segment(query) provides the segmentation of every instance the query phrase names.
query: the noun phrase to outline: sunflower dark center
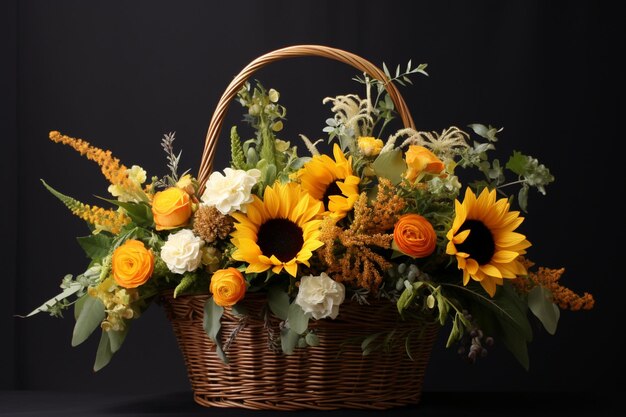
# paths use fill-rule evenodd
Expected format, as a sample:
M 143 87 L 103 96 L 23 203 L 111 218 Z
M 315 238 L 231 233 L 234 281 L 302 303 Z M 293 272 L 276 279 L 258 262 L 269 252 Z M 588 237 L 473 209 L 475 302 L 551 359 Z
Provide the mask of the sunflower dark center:
M 323 196 L 323 203 L 326 209 L 328 209 L 329 205 L 329 197 L 332 195 L 342 195 L 342 192 L 338 185 L 336 181 L 334 181 L 328 185 Z
M 273 255 L 283 262 L 289 261 L 295 257 L 302 248 L 304 242 L 302 229 L 296 224 L 290 220 L 282 218 L 275 218 L 267 221 L 261 225 L 257 234 L 257 243 L 264 255 L 270 257 Z
M 456 245 L 457 251 L 468 253 L 472 259 L 476 260 L 480 266 L 489 262 L 495 253 L 495 242 L 492 233 L 481 221 L 475 220 L 466 220 L 459 229 L 460 232 L 470 229 L 470 233 L 464 242 Z

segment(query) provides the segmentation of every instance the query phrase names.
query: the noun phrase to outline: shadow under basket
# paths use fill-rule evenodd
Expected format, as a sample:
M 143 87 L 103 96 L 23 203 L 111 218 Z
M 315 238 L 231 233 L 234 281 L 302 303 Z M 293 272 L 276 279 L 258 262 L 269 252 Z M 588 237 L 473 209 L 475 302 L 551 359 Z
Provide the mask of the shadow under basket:
M 217 356 L 214 343 L 209 340 L 203 328 L 203 310 L 209 295 L 179 296 L 175 300 L 171 293 L 162 295 L 162 303 L 170 320 L 184 358 L 196 402 L 206 407 L 230 407 L 263 410 L 291 410 L 308 409 L 327 410 L 347 408 L 360 409 L 385 409 L 419 403 L 424 375 L 440 324 L 422 320 L 400 321 L 394 302 L 383 300 L 364 305 L 348 301 L 341 305 L 339 316 L 335 319 L 311 320 L 309 326 L 319 338 L 319 347 L 296 348 L 292 355 L 284 355 L 280 348 L 280 320 L 268 312 L 264 294 L 250 293 L 241 303 L 247 311 L 246 319 L 233 315 L 227 307 L 222 318 L 221 339 L 230 363 L 224 364 Z M 380 333 L 371 346 L 382 345 L 391 330 L 393 341 L 387 349 L 382 347 L 364 356 L 360 344 L 368 336 Z

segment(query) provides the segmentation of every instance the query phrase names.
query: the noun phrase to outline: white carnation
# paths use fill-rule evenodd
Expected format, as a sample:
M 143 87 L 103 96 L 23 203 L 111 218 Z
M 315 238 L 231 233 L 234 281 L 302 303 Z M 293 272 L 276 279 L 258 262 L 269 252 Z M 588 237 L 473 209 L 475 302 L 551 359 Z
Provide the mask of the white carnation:
M 299 305 L 305 313 L 310 313 L 314 319 L 319 319 L 329 317 L 333 319 L 337 317 L 339 310 L 339 305 L 342 304 L 345 298 L 345 289 L 344 285 L 333 280 L 327 274 L 323 273 L 319 276 L 306 276 L 301 279 L 297 297 L 294 302 Z
M 220 172 L 213 172 L 210 176 L 206 183 L 205 190 L 201 198 L 202 202 L 210 206 L 215 206 L 222 214 L 227 215 L 235 211 L 246 212 L 246 205 L 254 201 L 250 191 L 258 181 L 262 173 L 257 169 L 252 169 L 247 171 L 225 168 L 223 176 Z
M 161 257 L 166 264 L 169 270 L 175 273 L 182 274 L 185 272 L 192 272 L 200 266 L 202 258 L 202 249 L 204 242 L 202 239 L 194 235 L 192 231 L 188 229 L 183 229 L 173 234 L 170 234 L 167 240 L 161 250 Z

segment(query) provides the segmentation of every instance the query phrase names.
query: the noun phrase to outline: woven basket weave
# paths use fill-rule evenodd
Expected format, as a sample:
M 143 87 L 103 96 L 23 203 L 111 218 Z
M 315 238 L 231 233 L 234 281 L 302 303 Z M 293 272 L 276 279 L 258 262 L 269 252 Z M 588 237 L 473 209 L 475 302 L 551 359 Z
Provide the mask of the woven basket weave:
M 369 306 L 347 301 L 342 304 L 337 319 L 311 320 L 310 327 L 319 336 L 320 346 L 297 349 L 293 355 L 284 355 L 279 348 L 280 320 L 268 312 L 263 294 L 251 293 L 241 302 L 249 314 L 243 323 L 227 309 L 222 318 L 221 338 L 230 364 L 225 364 L 219 359 L 203 328 L 203 311 L 208 295 L 180 296 L 174 299 L 170 292 L 162 295 L 162 303 L 170 320 L 184 358 L 196 402 L 204 406 L 233 407 L 253 409 L 284 410 L 312 409 L 327 410 L 344 408 L 383 409 L 417 403 L 420 399 L 424 374 L 439 327 L 437 323 L 424 320 L 401 321 L 395 305 L 387 300 L 373 301 Z M 237 75 L 221 97 L 210 123 L 198 177 L 201 192 L 211 171 L 219 135 L 227 109 L 239 90 L 255 71 L 272 62 L 292 57 L 319 56 L 344 62 L 378 80 L 387 81 L 383 71 L 361 57 L 345 51 L 318 45 L 299 45 L 273 51 L 254 60 Z M 375 333 L 388 333 L 393 330 L 394 342 L 389 349 L 380 349 L 364 356 L 360 345 L 364 338 Z M 403 98 L 392 83 L 387 83 L 386 88 L 405 126 L 415 127 Z

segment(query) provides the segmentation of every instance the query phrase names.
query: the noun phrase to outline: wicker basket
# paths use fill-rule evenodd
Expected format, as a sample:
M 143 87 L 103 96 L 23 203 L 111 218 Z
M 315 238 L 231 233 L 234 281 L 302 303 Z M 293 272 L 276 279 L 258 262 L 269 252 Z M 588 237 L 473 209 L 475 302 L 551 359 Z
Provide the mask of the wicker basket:
M 208 338 L 203 328 L 203 311 L 208 295 L 173 297 L 170 292 L 162 296 L 163 305 L 171 322 L 185 361 L 195 401 L 203 406 L 232 407 L 255 409 L 284 410 L 312 409 L 327 410 L 344 408 L 383 409 L 418 403 L 421 395 L 424 374 L 439 327 L 437 323 L 425 320 L 400 321 L 394 304 L 384 299 L 364 306 L 347 300 L 341 307 L 339 316 L 334 320 L 327 319 L 310 322 L 310 327 L 319 336 L 320 346 L 297 350 L 291 355 L 284 355 L 279 348 L 280 320 L 269 313 L 263 294 L 249 293 L 242 302 L 248 313 L 244 323 L 227 308 L 222 318 L 222 341 L 230 363 L 225 365 L 217 356 L 214 345 Z M 218 138 L 227 109 L 239 90 L 255 71 L 272 62 L 290 57 L 319 56 L 344 62 L 377 79 L 386 80 L 384 72 L 362 58 L 346 51 L 315 45 L 299 45 L 273 51 L 254 60 L 235 77 L 219 101 L 210 123 L 198 178 L 199 184 L 204 184 L 210 174 Z M 379 349 L 364 357 L 360 344 L 366 336 L 394 329 L 394 342 L 389 349 Z M 402 97 L 392 83 L 387 83 L 386 88 L 405 126 L 413 128 L 413 121 Z M 409 350 L 412 360 L 406 356 Z

